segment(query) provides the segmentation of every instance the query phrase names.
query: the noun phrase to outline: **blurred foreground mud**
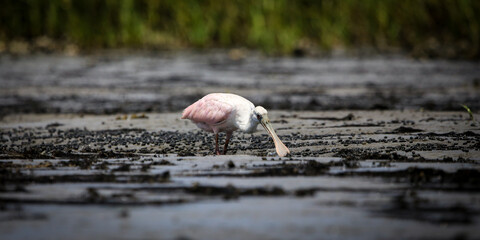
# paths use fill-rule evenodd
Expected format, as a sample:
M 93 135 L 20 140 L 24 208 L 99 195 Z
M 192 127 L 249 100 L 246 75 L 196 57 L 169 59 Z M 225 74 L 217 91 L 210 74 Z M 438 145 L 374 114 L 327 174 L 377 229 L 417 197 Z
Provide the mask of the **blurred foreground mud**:
M 291 157 L 281 158 L 275 157 L 273 144 L 263 130 L 252 134 L 235 134 L 228 156 L 213 156 L 213 140 L 211 134 L 198 131 L 192 123 L 179 119 L 180 113 L 147 114 L 141 118 L 119 115 L 31 114 L 12 115 L 3 119 L 1 133 L 1 183 L 0 201 L 3 210 L 0 214 L 2 239 L 69 237 L 74 239 L 97 236 L 137 238 L 155 238 L 160 235 L 168 239 L 183 237 L 194 239 L 250 238 L 265 239 L 315 238 L 319 237 L 368 239 L 375 238 L 430 238 L 449 239 L 462 237 L 475 239 L 479 237 L 480 185 L 480 124 L 469 119 L 469 114 L 462 112 L 376 111 L 271 111 L 271 117 L 279 135 L 292 152 Z M 78 236 L 72 236 L 71 232 L 49 231 L 54 226 L 89 229 Z M 412 230 L 392 235 L 402 229 Z M 373 232 L 372 225 L 381 227 Z

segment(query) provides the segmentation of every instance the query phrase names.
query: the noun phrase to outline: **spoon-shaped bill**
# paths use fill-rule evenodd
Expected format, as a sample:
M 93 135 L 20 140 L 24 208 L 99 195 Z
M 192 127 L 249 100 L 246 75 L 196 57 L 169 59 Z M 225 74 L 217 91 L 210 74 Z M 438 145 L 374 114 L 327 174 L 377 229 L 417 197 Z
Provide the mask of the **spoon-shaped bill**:
M 273 139 L 278 156 L 283 157 L 290 153 L 289 149 L 287 148 L 279 138 L 275 132 L 273 128 L 268 119 L 269 118 L 265 119 L 262 119 L 261 123 L 262 125 L 272 138 Z

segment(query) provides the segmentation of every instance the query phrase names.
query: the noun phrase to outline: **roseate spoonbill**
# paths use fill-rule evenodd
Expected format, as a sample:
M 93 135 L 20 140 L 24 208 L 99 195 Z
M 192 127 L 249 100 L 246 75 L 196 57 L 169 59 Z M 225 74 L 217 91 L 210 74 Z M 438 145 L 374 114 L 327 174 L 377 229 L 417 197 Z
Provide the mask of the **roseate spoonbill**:
M 277 154 L 281 157 L 283 157 L 290 153 L 289 149 L 284 145 L 276 134 L 269 120 L 266 109 L 260 106 L 255 107 L 253 103 L 239 95 L 223 93 L 212 93 L 205 96 L 188 107 L 183 112 L 182 119 L 189 119 L 196 124 L 199 128 L 209 132 L 215 133 L 215 150 L 217 155 L 220 155 L 218 140 L 218 132 L 226 132 L 226 138 L 223 153 L 225 154 L 233 132 L 238 129 L 244 132 L 251 133 L 255 131 L 259 123 L 263 126 L 272 138 L 274 142 Z

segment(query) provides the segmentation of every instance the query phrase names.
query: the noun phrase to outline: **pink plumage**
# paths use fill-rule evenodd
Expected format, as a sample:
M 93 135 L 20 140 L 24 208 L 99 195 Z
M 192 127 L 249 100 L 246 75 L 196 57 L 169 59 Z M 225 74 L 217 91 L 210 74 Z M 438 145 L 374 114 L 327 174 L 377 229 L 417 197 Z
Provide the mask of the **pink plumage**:
M 207 125 L 215 125 L 224 121 L 229 117 L 234 108 L 231 104 L 226 103 L 222 98 L 221 94 L 212 93 L 206 96 L 191 105 L 184 110 L 182 115 L 182 119 L 189 119 L 197 123 L 203 123 Z

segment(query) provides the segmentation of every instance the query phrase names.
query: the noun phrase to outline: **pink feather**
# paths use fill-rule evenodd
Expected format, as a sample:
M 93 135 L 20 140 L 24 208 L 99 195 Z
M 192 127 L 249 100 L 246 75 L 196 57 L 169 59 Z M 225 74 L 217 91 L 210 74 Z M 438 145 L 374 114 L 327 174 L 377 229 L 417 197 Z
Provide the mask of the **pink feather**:
M 191 105 L 184 110 L 182 115 L 182 119 L 189 119 L 196 122 L 204 123 L 208 125 L 214 125 L 227 119 L 234 109 L 234 107 L 230 104 L 226 103 L 223 99 L 221 94 L 209 94 Z

